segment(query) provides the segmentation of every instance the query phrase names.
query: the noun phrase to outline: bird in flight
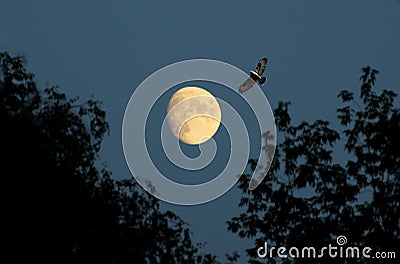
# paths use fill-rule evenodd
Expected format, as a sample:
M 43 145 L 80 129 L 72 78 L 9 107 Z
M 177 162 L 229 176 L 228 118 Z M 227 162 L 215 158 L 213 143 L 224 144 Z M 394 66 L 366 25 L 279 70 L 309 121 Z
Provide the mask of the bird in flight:
M 250 76 L 239 88 L 239 92 L 242 93 L 246 92 L 248 90 L 254 86 L 255 82 L 258 82 L 260 86 L 261 85 L 262 85 L 266 82 L 267 78 L 262 76 L 266 68 L 267 63 L 268 59 L 267 58 L 264 58 L 260 59 L 255 70 L 250 71 Z

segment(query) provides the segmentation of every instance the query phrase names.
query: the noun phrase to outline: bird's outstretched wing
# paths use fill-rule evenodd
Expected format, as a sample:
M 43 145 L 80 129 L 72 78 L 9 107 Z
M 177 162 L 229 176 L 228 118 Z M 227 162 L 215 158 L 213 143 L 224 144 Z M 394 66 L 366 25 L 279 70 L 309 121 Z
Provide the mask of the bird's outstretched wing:
M 248 78 L 239 88 L 239 92 L 242 93 L 243 93 L 250 89 L 251 88 L 252 88 L 255 83 L 255 82 L 252 78 Z
M 261 76 L 264 72 L 266 68 L 267 62 L 268 61 L 267 58 L 264 58 L 260 59 L 256 68 L 255 71 Z

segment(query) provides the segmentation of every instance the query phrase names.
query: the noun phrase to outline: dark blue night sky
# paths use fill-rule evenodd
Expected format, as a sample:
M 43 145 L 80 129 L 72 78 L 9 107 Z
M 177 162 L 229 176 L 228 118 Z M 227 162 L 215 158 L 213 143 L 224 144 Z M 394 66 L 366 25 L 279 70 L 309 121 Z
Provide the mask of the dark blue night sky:
M 335 126 L 336 109 L 340 100 L 337 95 L 341 89 L 357 90 L 361 66 L 369 65 L 382 71 L 378 78 L 379 87 L 395 90 L 400 86 L 399 72 L 400 50 L 400 2 L 395 0 L 381 1 L 367 0 L 343 1 L 218 1 L 103 1 L 56 1 L 46 0 L 28 1 L 2 0 L 0 4 L 0 49 L 23 55 L 27 58 L 28 68 L 36 74 L 39 83 L 57 84 L 70 97 L 88 98 L 92 95 L 101 100 L 107 113 L 111 128 L 110 137 L 106 138 L 101 154 L 101 160 L 106 162 L 116 178 L 132 177 L 124 160 L 121 141 L 121 129 L 124 110 L 133 91 L 146 77 L 162 67 L 186 59 L 206 58 L 224 61 L 248 72 L 262 56 L 270 59 L 266 74 L 269 80 L 264 88 L 273 109 L 279 101 L 292 101 L 291 111 L 295 123 L 302 120 L 327 119 Z M 190 224 L 196 242 L 209 242 L 205 249 L 222 256 L 235 250 L 242 251 L 248 243 L 227 231 L 225 222 L 240 212 L 237 206 L 240 197 L 238 191 L 232 189 L 227 194 L 207 204 L 189 207 L 169 205 L 163 202 L 163 207 L 174 211 Z M 235 95 L 227 92 L 224 96 L 235 102 Z M 162 155 L 153 158 L 163 160 Z

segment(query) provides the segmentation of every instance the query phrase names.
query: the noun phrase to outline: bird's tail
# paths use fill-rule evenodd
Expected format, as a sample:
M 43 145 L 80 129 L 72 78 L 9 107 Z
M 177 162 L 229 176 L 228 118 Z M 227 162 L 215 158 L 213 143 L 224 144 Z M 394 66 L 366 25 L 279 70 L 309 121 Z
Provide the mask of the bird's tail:
M 262 85 L 266 82 L 266 77 L 261 77 L 259 80 L 259 84 Z

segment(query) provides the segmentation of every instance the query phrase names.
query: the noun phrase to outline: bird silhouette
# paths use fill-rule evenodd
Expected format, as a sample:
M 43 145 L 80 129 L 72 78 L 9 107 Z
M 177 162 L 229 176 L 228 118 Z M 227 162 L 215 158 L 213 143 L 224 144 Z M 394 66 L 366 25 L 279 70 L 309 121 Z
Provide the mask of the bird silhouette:
M 262 76 L 266 68 L 266 67 L 268 60 L 267 58 L 264 58 L 260 59 L 255 69 L 255 70 L 250 71 L 250 76 L 239 88 L 239 92 L 242 93 L 246 92 L 248 90 L 253 87 L 256 82 L 258 82 L 260 86 L 261 85 L 262 85 L 266 82 L 267 78 Z

